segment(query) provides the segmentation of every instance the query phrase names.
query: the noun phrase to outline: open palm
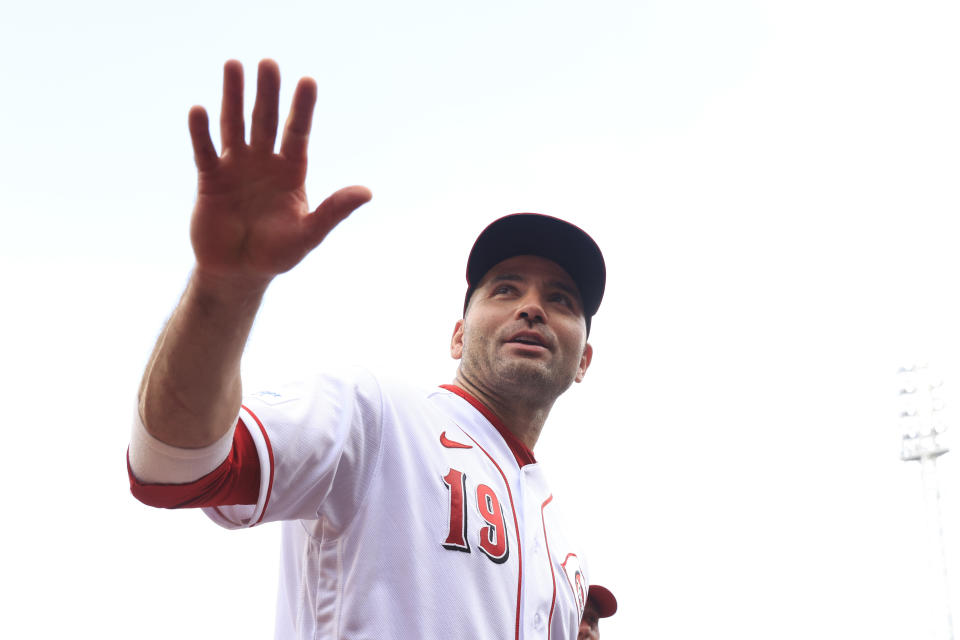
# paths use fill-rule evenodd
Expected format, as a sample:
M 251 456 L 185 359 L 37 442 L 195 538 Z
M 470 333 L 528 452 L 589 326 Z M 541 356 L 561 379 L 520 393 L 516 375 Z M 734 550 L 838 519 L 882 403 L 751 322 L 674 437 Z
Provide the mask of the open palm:
M 335 192 L 314 210 L 309 209 L 304 186 L 307 164 L 307 149 L 313 109 L 317 98 L 316 83 L 310 79 L 301 79 L 295 90 L 288 118 L 284 127 L 279 153 L 273 153 L 277 134 L 280 75 L 276 62 L 265 60 L 259 64 L 257 92 L 248 144 L 245 140 L 245 127 L 243 113 L 243 69 L 238 61 L 225 63 L 221 115 L 221 154 L 217 153 L 210 136 L 207 112 L 200 106 L 190 110 L 189 125 L 198 173 L 198 196 L 191 224 L 191 237 L 198 269 L 212 276 L 248 279 L 252 282 L 265 282 L 295 266 L 322 241 L 332 228 L 370 198 L 370 191 L 363 187 L 348 187 Z

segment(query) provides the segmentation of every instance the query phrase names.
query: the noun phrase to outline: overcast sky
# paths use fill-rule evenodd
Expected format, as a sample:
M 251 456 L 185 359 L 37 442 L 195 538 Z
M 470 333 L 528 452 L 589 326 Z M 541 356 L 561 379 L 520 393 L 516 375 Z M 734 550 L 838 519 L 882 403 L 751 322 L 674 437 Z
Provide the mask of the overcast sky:
M 0 156 L 0 255 L 5 291 L 0 336 L 0 382 L 6 391 L 4 603 L 0 635 L 10 637 L 264 638 L 272 635 L 280 527 L 227 533 L 198 513 L 150 510 L 128 495 L 124 455 L 139 377 L 154 340 L 182 290 L 193 261 L 187 233 L 196 182 L 185 118 L 192 104 L 206 105 L 216 121 L 223 61 L 237 57 L 251 74 L 262 56 L 281 64 L 284 110 L 297 77 L 311 75 L 320 85 L 307 186 L 313 203 L 345 184 L 367 184 L 375 195 L 294 271 L 278 279 L 268 294 L 243 362 L 248 390 L 344 362 L 434 385 L 451 381 L 455 366 L 446 348 L 463 299 L 465 258 L 475 235 L 493 218 L 521 210 L 569 218 L 593 235 L 605 253 L 609 273 L 606 298 L 592 326 L 595 356 L 586 380 L 559 401 L 535 451 L 588 549 L 593 578 L 616 592 L 621 611 L 601 624 L 604 640 L 706 638 L 930 639 L 943 626 L 928 571 L 920 465 L 899 461 L 897 367 L 923 360 L 943 377 L 949 442 L 960 428 L 960 305 L 957 297 L 960 152 L 960 10 L 955 2 L 626 0 L 485 2 L 170 2 L 154 4 L 96 1 L 19 4 L 5 9 L 0 31 L 2 149 Z M 953 581 L 953 612 L 960 618 L 960 452 L 939 458 L 944 527 Z

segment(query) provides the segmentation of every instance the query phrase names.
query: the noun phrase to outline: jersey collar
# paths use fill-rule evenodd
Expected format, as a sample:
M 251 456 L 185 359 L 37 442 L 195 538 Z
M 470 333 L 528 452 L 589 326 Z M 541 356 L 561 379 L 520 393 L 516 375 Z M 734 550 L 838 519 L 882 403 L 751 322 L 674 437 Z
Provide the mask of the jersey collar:
M 468 392 L 456 385 L 450 384 L 443 384 L 439 386 L 459 396 L 468 402 L 486 418 L 498 431 L 514 455 L 518 464 L 521 468 L 527 464 L 536 463 L 533 452 L 513 434 L 493 412 Z

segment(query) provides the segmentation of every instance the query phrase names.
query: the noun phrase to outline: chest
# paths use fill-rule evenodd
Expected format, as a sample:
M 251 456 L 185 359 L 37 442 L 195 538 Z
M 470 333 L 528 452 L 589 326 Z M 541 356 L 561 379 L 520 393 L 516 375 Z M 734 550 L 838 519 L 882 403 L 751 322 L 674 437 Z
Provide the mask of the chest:
M 464 589 L 464 597 L 475 597 L 479 593 L 507 619 L 517 638 L 575 637 L 588 586 L 582 563 L 582 555 L 570 537 L 540 464 L 520 465 L 497 432 L 487 425 L 465 424 L 453 419 L 437 419 L 413 435 L 397 430 L 385 440 L 396 454 L 384 463 L 381 489 L 392 494 L 391 502 L 400 506 L 409 522 L 402 530 L 418 538 L 416 544 L 434 570 L 446 576 L 457 576 L 456 589 Z

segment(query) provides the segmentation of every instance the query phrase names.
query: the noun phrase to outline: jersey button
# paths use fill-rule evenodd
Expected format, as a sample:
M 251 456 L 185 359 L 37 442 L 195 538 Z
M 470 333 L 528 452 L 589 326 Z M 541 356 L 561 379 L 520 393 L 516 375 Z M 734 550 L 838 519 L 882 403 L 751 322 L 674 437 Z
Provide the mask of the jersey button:
M 534 615 L 534 628 L 538 630 L 543 629 L 543 616 L 539 612 Z

